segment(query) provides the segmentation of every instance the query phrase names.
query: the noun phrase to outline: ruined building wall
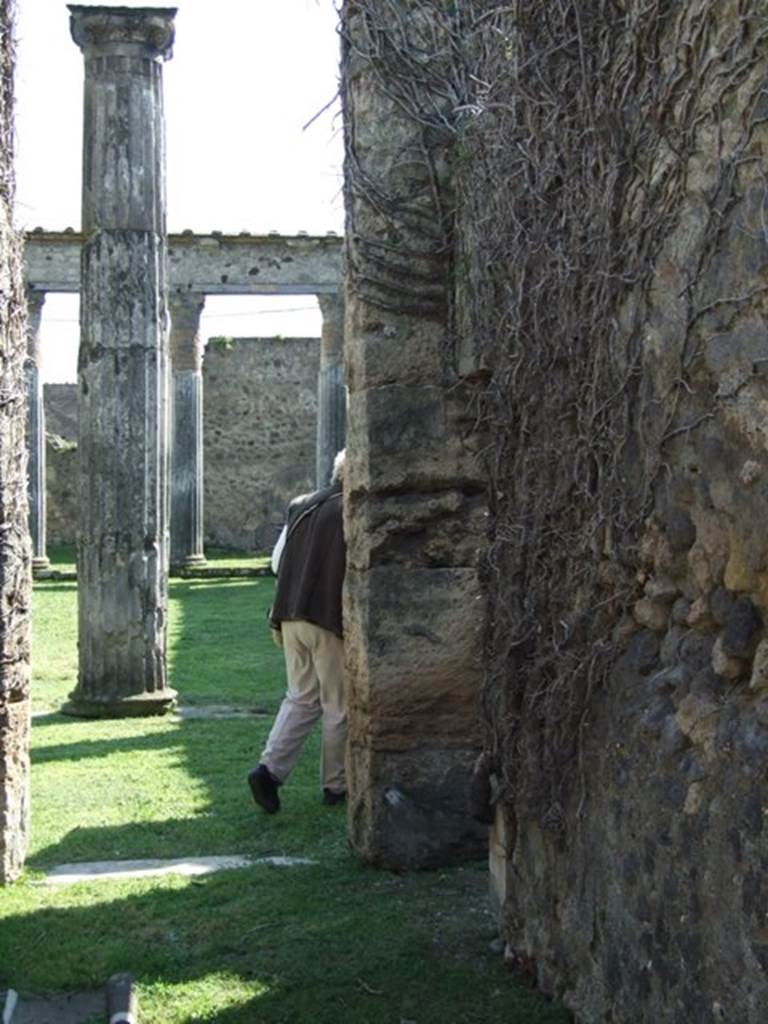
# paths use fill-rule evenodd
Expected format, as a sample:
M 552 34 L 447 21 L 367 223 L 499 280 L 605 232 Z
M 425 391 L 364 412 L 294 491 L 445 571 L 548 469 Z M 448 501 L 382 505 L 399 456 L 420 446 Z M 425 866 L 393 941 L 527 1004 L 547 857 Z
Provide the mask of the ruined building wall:
M 460 304 L 470 356 L 489 379 L 483 414 L 496 442 L 489 453 L 491 521 L 484 691 L 486 743 L 500 795 L 492 847 L 492 867 L 503 932 L 520 964 L 543 988 L 561 995 L 583 1021 L 677 1024 L 721 1020 L 760 1021 L 768 994 L 768 851 L 766 765 L 768 750 L 768 535 L 764 527 L 768 494 L 768 376 L 766 189 L 768 18 L 756 2 L 627 3 L 478 5 L 463 48 L 478 84 L 461 127 L 459 181 Z
M 419 702 L 448 618 L 439 573 L 469 586 L 461 607 L 473 609 L 470 566 L 476 568 L 486 598 L 482 736 L 497 812 L 490 845 L 493 888 L 510 955 L 544 989 L 564 997 L 581 1021 L 680 1024 L 720 1020 L 759 1021 L 766 1001 L 768 670 L 768 573 L 766 417 L 768 394 L 766 184 L 768 17 L 758 0 L 560 4 L 347 0 L 344 110 L 347 135 L 347 358 L 350 387 L 349 574 L 346 605 L 351 696 L 352 842 L 373 861 L 402 864 L 421 821 L 410 798 L 420 781 L 422 807 L 440 793 L 432 752 L 445 755 L 449 709 L 460 712 L 466 691 L 433 696 L 425 729 Z M 468 544 L 483 537 L 472 525 L 474 475 L 467 449 L 481 438 L 490 534 L 479 562 L 455 537 L 449 554 L 439 542 L 452 515 L 434 499 L 456 498 Z M 433 675 L 469 682 L 472 636 L 454 621 L 450 661 Z
M 254 338 L 209 342 L 204 359 L 204 485 L 205 541 L 207 545 L 244 550 L 265 550 L 271 546 L 291 497 L 314 488 L 319 339 Z M 45 385 L 47 436 L 46 465 L 47 505 L 47 532 L 49 544 L 75 543 L 77 525 L 77 402 L 76 385 Z
M 26 325 L 21 273 L 21 244 L 11 222 L 14 195 L 13 142 L 13 44 L 14 4 L 7 1 L 0 5 L 0 523 L 0 737 L 0 884 L 14 880 L 22 869 L 27 846 L 28 822 L 29 726 L 29 608 L 31 593 L 31 555 L 27 521 L 25 433 L 26 411 L 24 365 L 26 350 Z
M 283 522 L 287 504 L 295 495 L 314 490 L 319 357 L 319 339 L 257 338 L 208 343 L 203 364 L 204 438 L 204 485 L 205 543 L 246 550 L 270 549 Z

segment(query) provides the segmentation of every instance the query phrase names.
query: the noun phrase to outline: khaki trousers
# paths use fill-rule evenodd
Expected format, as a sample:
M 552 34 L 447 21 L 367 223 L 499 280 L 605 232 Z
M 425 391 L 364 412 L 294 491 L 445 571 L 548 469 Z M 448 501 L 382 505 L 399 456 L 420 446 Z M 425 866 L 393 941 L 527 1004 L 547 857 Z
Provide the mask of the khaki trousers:
M 260 760 L 277 780 L 284 782 L 295 765 L 305 740 L 318 718 L 322 718 L 321 774 L 321 786 L 335 792 L 346 791 L 345 763 L 347 728 L 343 673 L 344 655 L 343 641 L 329 631 L 306 621 L 283 621 L 281 627 L 287 677 L 287 692 L 282 702 Z

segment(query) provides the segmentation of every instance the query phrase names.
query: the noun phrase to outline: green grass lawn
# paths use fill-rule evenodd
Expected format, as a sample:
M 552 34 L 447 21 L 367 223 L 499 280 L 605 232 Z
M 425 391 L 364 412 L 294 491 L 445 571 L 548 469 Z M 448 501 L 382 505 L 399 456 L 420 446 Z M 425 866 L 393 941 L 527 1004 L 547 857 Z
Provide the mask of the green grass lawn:
M 283 810 L 270 818 L 253 806 L 244 776 L 258 756 L 283 690 L 282 654 L 270 642 L 264 616 L 273 592 L 270 579 L 171 582 L 168 660 L 170 681 L 185 705 L 226 704 L 267 711 L 237 718 L 83 721 L 54 712 L 76 680 L 75 584 L 38 582 L 33 591 L 33 681 L 35 706 L 50 712 L 33 720 L 32 831 L 27 873 L 21 882 L 0 892 L 0 985 L 30 995 L 98 989 L 115 971 L 132 971 L 137 978 L 141 1022 L 163 1024 L 210 1021 L 225 1024 L 476 1024 L 566 1024 L 568 1014 L 519 985 L 490 947 L 496 930 L 487 906 L 487 871 L 484 863 L 443 871 L 394 875 L 367 868 L 347 849 L 344 807 L 324 808 L 319 801 L 318 737 L 314 734 L 282 794 Z M 65 862 L 239 853 L 253 856 L 290 855 L 312 859 L 313 864 L 284 868 L 263 865 L 191 879 L 169 878 L 45 887 L 39 883 L 45 869 Z

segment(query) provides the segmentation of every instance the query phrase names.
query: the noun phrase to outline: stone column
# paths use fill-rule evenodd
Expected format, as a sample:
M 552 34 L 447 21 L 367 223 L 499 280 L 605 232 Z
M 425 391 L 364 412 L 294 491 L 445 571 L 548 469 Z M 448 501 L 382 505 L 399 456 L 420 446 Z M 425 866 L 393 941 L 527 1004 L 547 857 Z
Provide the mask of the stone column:
M 480 746 L 479 701 L 483 605 L 478 566 L 484 536 L 486 503 L 468 391 L 456 364 L 451 311 L 453 284 L 451 134 L 423 126 L 444 100 L 423 83 L 424 119 L 397 99 L 398 81 L 371 46 L 371 5 L 344 4 L 342 83 L 345 122 L 346 296 L 345 361 L 349 393 L 344 527 L 348 540 L 344 603 L 345 654 L 349 700 L 349 824 L 351 845 L 367 860 L 389 868 L 425 867 L 482 855 L 487 846 L 487 828 L 470 820 L 467 797 L 473 764 Z M 433 24 L 416 0 L 394 0 L 374 13 L 383 39 L 407 25 L 424 47 L 434 49 Z
M 194 293 L 175 293 L 170 296 L 171 327 L 170 342 L 172 377 L 171 474 L 171 555 L 171 566 L 201 566 L 205 564 L 203 537 L 203 395 L 202 366 L 203 350 L 199 331 L 200 319 L 206 296 Z
M 32 544 L 32 570 L 46 570 L 50 565 L 46 552 L 45 437 L 45 416 L 40 371 L 40 333 L 42 313 L 47 293 L 28 287 L 26 292 L 27 306 L 27 349 L 26 372 L 27 394 L 27 438 L 29 505 L 29 527 Z
M 79 679 L 66 711 L 86 715 L 139 715 L 160 713 L 173 705 L 176 694 L 166 684 L 166 625 L 168 549 L 168 470 L 167 265 L 164 122 L 162 96 L 162 61 L 171 55 L 174 9 L 72 6 L 71 31 L 85 58 L 82 285 L 79 372 L 80 521 L 78 550 L 79 600 Z
M 323 319 L 321 342 L 320 366 L 318 378 L 318 417 L 316 475 L 318 487 L 326 486 L 330 481 L 334 457 L 345 445 L 346 425 L 346 392 L 343 361 L 344 333 L 344 303 L 340 295 L 317 295 Z

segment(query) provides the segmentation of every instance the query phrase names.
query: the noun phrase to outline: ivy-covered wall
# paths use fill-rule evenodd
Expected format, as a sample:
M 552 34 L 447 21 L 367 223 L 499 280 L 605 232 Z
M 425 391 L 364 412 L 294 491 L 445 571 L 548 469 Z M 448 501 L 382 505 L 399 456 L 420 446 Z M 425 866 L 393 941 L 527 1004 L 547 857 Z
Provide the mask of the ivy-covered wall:
M 349 37 L 347 131 L 356 159 L 347 183 L 350 224 L 368 202 L 380 217 L 379 230 L 348 239 L 352 279 L 367 304 L 415 305 L 434 288 L 425 223 L 442 225 L 449 313 L 442 321 L 455 359 L 420 377 L 420 387 L 441 385 L 446 364 L 471 391 L 460 435 L 482 438 L 489 528 L 479 569 L 486 601 L 482 698 L 485 757 L 476 792 L 487 782 L 496 801 L 491 857 L 493 887 L 509 960 L 545 990 L 563 997 L 581 1021 L 645 1024 L 762 1020 L 768 996 L 767 876 L 768 617 L 768 431 L 768 262 L 766 156 L 768 141 L 768 14 L 759 0 L 595 0 L 576 4 L 346 0 Z M 418 480 L 409 480 L 403 455 L 399 503 L 416 506 L 453 465 L 448 444 L 445 456 Z M 378 115 L 381 94 L 393 104 L 401 137 L 421 138 L 421 155 L 388 145 L 393 130 Z M 385 173 L 399 186 L 385 192 L 367 157 L 378 149 L 390 158 Z M 378 550 L 395 550 L 399 523 L 379 519 Z M 398 368 L 423 350 L 415 333 L 398 348 Z M 427 194 L 442 215 L 427 222 L 412 199 Z M 411 536 L 410 559 L 427 551 L 424 533 Z M 379 447 L 371 420 L 368 444 Z

